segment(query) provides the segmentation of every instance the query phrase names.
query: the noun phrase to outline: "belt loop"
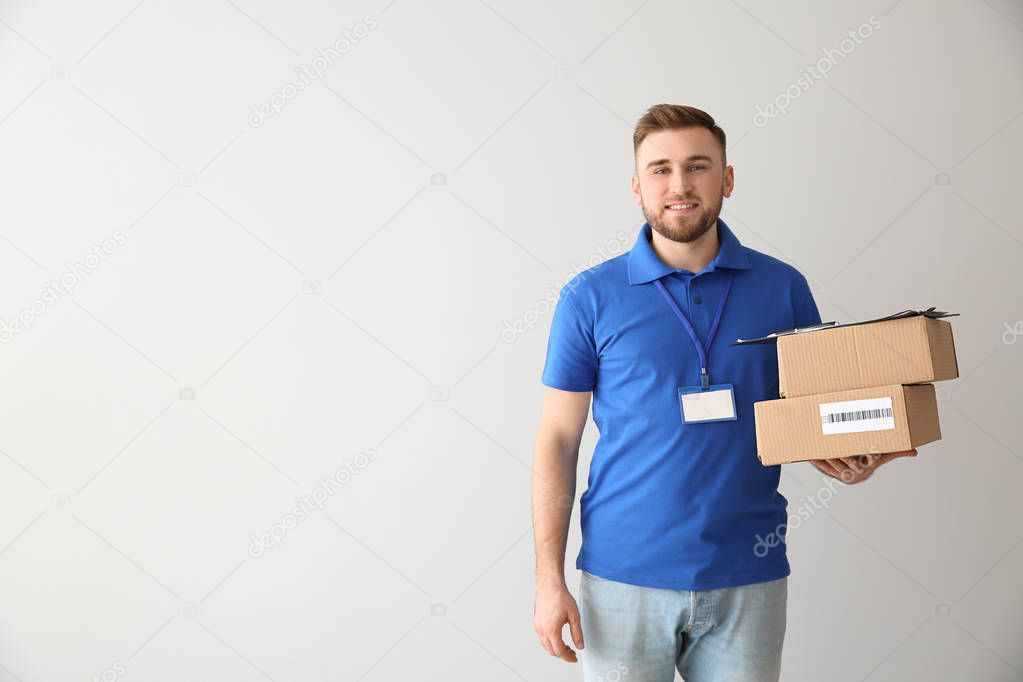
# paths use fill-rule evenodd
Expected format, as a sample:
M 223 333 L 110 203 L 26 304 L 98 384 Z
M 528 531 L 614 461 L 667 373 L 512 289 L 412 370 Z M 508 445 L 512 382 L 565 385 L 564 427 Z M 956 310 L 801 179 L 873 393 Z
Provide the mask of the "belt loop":
M 695 621 L 696 615 L 696 590 L 690 590 L 691 612 L 689 620 L 684 629 L 685 632 L 691 632 Z

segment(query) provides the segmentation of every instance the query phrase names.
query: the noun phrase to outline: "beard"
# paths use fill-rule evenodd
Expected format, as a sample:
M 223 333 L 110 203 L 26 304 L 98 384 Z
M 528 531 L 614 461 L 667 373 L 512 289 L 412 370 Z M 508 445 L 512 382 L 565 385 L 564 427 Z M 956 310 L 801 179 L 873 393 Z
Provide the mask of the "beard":
M 696 213 L 686 216 L 674 216 L 666 215 L 663 207 L 649 207 L 644 200 L 642 204 L 643 215 L 651 228 L 665 238 L 678 243 L 690 243 L 699 239 L 715 226 L 722 206 L 723 201 L 719 199 L 716 205 L 708 207 L 702 201 Z

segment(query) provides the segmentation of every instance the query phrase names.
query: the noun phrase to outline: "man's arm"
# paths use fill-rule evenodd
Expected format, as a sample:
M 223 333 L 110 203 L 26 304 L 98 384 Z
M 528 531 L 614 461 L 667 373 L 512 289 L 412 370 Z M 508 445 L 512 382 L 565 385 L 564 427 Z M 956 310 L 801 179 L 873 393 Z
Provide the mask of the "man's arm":
M 541 418 L 534 454 L 532 488 L 532 511 L 537 567 L 537 588 L 534 625 L 541 644 L 550 654 L 571 662 L 577 661 L 575 652 L 565 645 L 562 636 L 563 625 L 569 624 L 573 641 L 580 650 L 584 645 L 578 608 L 566 585 L 564 568 L 568 531 L 575 495 L 578 452 L 589 409 L 591 393 L 564 391 L 547 387 L 545 391 Z

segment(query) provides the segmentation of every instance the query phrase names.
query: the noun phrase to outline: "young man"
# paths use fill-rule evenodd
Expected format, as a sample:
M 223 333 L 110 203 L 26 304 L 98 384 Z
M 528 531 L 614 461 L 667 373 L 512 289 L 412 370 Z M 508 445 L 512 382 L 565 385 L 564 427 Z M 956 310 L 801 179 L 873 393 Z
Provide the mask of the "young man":
M 759 541 L 787 522 L 786 499 L 777 491 L 781 467 L 762 467 L 756 455 L 753 402 L 779 397 L 774 346 L 734 347 L 731 341 L 821 322 L 806 279 L 792 266 L 741 245 L 719 215 L 724 198 L 733 193 L 734 171 L 727 163 L 725 134 L 709 114 L 692 107 L 662 104 L 653 107 L 638 121 L 633 138 L 636 160 L 631 191 L 646 220 L 631 251 L 578 275 L 563 288 L 554 316 L 542 379 L 546 389 L 534 460 L 533 515 L 537 557 L 537 589 L 534 625 L 542 646 L 552 655 L 574 663 L 577 654 L 563 643 L 565 624 L 582 655 L 585 680 L 672 681 L 676 668 L 688 682 L 778 680 L 786 621 L 788 563 L 783 542 L 765 552 Z M 575 565 L 581 571 L 580 610 L 566 586 L 564 564 L 579 445 L 593 394 L 593 417 L 600 433 L 581 503 L 582 547 Z M 896 457 L 916 455 L 914 450 L 868 458 L 812 461 L 814 467 L 849 484 L 866 480 L 876 467 Z

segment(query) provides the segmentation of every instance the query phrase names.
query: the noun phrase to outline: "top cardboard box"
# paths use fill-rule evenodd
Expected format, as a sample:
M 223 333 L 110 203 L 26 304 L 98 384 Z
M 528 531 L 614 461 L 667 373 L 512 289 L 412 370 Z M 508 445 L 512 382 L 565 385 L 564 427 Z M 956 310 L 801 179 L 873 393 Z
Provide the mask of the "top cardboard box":
M 810 331 L 779 335 L 777 339 L 780 396 L 787 398 L 894 384 L 910 384 L 951 379 L 959 377 L 951 326 L 948 322 L 921 314 L 912 316 L 839 326 L 826 326 Z

